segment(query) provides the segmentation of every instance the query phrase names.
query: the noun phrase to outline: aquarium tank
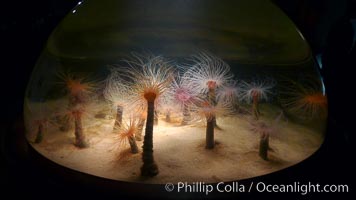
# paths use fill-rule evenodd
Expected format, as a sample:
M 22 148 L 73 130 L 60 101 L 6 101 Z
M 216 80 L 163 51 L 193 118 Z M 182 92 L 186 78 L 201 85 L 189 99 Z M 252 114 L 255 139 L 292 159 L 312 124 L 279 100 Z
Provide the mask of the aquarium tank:
M 89 0 L 78 3 L 52 32 L 32 73 L 24 100 L 24 112 L 27 140 L 34 149 L 45 158 L 63 167 L 99 177 L 118 181 L 154 184 L 203 181 L 207 183 L 240 180 L 272 173 L 300 163 L 318 150 L 324 139 L 327 114 L 327 100 L 322 81 L 308 44 L 301 33 L 285 14 L 268 0 L 233 1 L 197 0 L 168 1 L 164 0 L 142 1 L 138 0 Z

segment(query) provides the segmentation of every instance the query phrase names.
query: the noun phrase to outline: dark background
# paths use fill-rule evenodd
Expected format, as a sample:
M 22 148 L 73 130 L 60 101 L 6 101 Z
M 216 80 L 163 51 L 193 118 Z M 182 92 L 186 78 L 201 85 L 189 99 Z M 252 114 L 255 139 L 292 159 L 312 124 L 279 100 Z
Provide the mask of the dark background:
M 1 1 L 0 6 L 0 39 L 1 93 L 0 116 L 1 146 L 0 196 L 11 195 L 12 198 L 24 195 L 33 198 L 53 198 L 46 193 L 53 193 L 56 198 L 79 197 L 90 197 L 94 196 L 119 198 L 127 196 L 121 187 L 105 189 L 91 180 L 87 180 L 80 175 L 71 172 L 67 174 L 53 173 L 55 167 L 42 162 L 48 169 L 44 169 L 39 165 L 34 163 L 36 159 L 29 159 L 30 150 L 22 136 L 22 106 L 26 86 L 33 68 L 50 33 L 67 13 L 77 4 L 79 0 L 47 0 L 25 1 L 20 0 L 16 1 Z M 350 199 L 355 194 L 354 179 L 356 169 L 352 163 L 355 159 L 354 136 L 355 105 L 353 95 L 355 88 L 353 70 L 356 66 L 356 55 L 353 43 L 355 34 L 352 23 L 356 24 L 356 0 L 274 0 L 273 2 L 281 8 L 294 22 L 301 31 L 309 43 L 314 54 L 323 65 L 321 72 L 324 78 L 329 102 L 329 113 L 327 137 L 321 149 L 309 159 L 297 165 L 280 172 L 254 179 L 254 181 L 262 181 L 277 184 L 284 184 L 299 181 L 303 183 L 310 181 L 314 183 L 327 184 L 349 184 L 350 193 L 346 194 L 327 194 L 331 198 Z M 325 194 L 311 194 L 304 196 L 297 194 L 255 194 L 229 194 L 224 197 L 241 197 L 252 199 L 259 196 L 268 197 L 281 197 L 295 199 L 318 199 L 327 195 Z M 155 194 L 150 193 L 143 196 L 148 197 Z

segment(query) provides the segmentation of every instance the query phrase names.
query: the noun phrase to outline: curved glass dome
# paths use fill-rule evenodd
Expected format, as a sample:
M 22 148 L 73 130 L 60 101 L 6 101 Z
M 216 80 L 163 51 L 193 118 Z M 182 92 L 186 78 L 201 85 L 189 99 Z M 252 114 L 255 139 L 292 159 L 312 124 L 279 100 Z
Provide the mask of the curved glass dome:
M 291 21 L 277 8 L 267 0 L 233 1 L 197 0 L 171 1 L 162 0 L 146 1 L 135 0 L 125 1 L 112 0 L 100 1 L 89 0 L 80 3 L 71 11 L 52 33 L 34 70 L 27 89 L 25 104 L 25 119 L 28 141 L 43 156 L 61 165 L 78 171 L 105 178 L 129 182 L 162 183 L 183 181 L 192 182 L 203 181 L 207 183 L 245 179 L 271 173 L 298 163 L 313 154 L 323 142 L 327 112 L 327 102 L 322 83 L 307 43 Z

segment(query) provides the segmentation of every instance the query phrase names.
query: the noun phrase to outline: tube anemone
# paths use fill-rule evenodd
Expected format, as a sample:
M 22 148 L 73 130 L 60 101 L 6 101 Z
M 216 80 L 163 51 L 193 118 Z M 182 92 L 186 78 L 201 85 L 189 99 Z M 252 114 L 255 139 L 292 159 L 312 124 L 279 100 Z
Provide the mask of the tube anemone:
M 122 123 L 123 117 L 124 108 L 127 106 L 130 93 L 130 88 L 126 86 L 120 76 L 120 72 L 114 68 L 109 69 L 111 72 L 107 78 L 105 82 L 104 96 L 106 100 L 107 100 L 114 106 L 116 110 L 116 114 L 115 121 L 113 129 L 120 129 Z
M 130 87 L 134 94 L 135 94 L 131 102 L 142 104 L 142 102 L 146 102 L 147 108 L 147 112 L 145 133 L 143 145 L 143 152 L 142 156 L 143 164 L 141 168 L 141 175 L 150 177 L 155 176 L 159 173 L 158 167 L 154 161 L 153 152 L 153 130 L 155 110 L 155 103 L 166 90 L 173 78 L 172 69 L 169 63 L 159 56 L 144 56 L 133 54 L 131 59 L 125 61 L 129 67 L 123 68 L 125 77 L 129 80 Z
M 43 137 L 43 127 L 44 127 L 43 123 L 39 123 L 38 128 L 38 130 L 37 135 L 35 139 L 35 143 L 40 143 L 42 141 Z
M 256 120 L 258 120 L 260 115 L 259 104 L 260 101 L 263 100 L 268 101 L 271 90 L 274 86 L 275 85 L 273 81 L 265 79 L 266 80 L 255 80 L 251 82 L 247 82 L 243 81 L 241 86 L 241 90 L 242 96 L 241 94 L 241 99 L 249 103 L 252 103 L 252 113 Z
M 86 105 L 93 99 L 93 95 L 96 88 L 97 83 L 88 79 L 88 77 L 75 75 L 73 74 L 68 73 L 66 74 L 63 73 L 59 74 L 59 78 L 61 78 L 61 82 L 65 87 L 66 90 L 68 94 L 68 98 L 69 102 L 68 106 L 70 107 L 74 107 L 79 106 L 83 108 Z
M 140 116 L 139 117 L 137 128 L 135 135 L 135 139 L 138 141 L 142 141 L 142 133 L 144 125 L 145 125 L 146 117 L 144 113 L 145 112 L 141 112 Z
M 268 160 L 268 150 L 270 149 L 269 144 L 269 138 L 271 134 L 275 131 L 273 127 L 272 126 L 268 126 L 266 123 L 258 121 L 253 121 L 255 122 L 250 122 L 250 129 L 251 131 L 260 135 L 259 150 L 259 156 L 264 160 Z
M 92 81 L 89 81 L 87 77 L 81 76 L 77 76 L 73 74 L 58 74 L 62 81 L 61 83 L 64 84 L 66 89 L 68 93 L 68 98 L 69 102 L 68 107 L 65 111 L 66 115 L 69 119 L 74 120 L 75 138 L 75 145 L 79 148 L 84 148 L 88 146 L 87 142 L 85 140 L 85 135 L 83 131 L 82 121 L 82 117 L 86 110 L 86 106 L 93 97 L 93 92 L 95 89 L 96 83 Z
M 227 82 L 233 78 L 233 74 L 230 71 L 230 66 L 221 59 L 215 56 L 205 52 L 202 52 L 194 56 L 191 60 L 192 60 L 194 66 L 188 70 L 184 75 L 184 76 L 188 83 L 190 88 L 194 88 L 198 94 L 199 93 L 206 94 L 208 98 L 210 104 L 216 105 L 217 101 L 216 96 L 217 89 L 224 85 Z M 216 122 L 216 118 L 214 115 L 212 118 L 215 128 L 217 126 Z
M 85 104 L 90 100 L 90 96 L 93 92 L 95 89 L 95 85 L 96 85 L 93 81 L 89 81 L 87 77 L 81 76 L 76 76 L 73 74 L 62 74 L 58 74 L 62 81 L 61 83 L 64 84 L 66 89 L 68 93 L 69 100 L 69 104 L 73 106 L 76 106 L 80 104 Z
M 320 118 L 321 119 L 325 119 L 327 116 L 327 110 L 328 104 L 326 95 L 323 93 L 322 89 L 321 82 L 316 80 L 309 80 L 308 82 L 296 81 L 289 80 L 284 83 L 285 87 L 281 89 L 280 96 L 280 100 L 282 107 L 286 109 L 295 115 L 303 119 L 307 120 Z
M 159 111 L 165 115 L 165 121 L 169 123 L 171 123 L 171 115 L 174 110 L 174 107 L 172 102 L 167 93 L 167 91 L 164 96 L 162 96 L 159 102 L 157 102 L 159 109 Z
M 198 94 L 197 91 L 190 87 L 184 77 L 177 76 L 177 78 L 173 80 L 167 92 L 167 97 L 169 100 L 171 104 L 173 104 L 178 105 L 183 115 L 183 119 L 182 120 L 181 125 L 185 125 L 189 124 L 191 120 L 191 116 L 190 109 L 191 107 L 197 99 Z
M 82 117 L 84 113 L 84 107 L 78 106 L 77 106 L 70 108 L 67 112 L 67 116 L 74 120 L 74 130 L 75 140 L 74 145 L 79 148 L 84 148 L 88 146 L 88 143 L 86 142 L 85 135 L 83 130 L 82 121 Z
M 240 90 L 241 90 L 237 83 L 238 82 L 234 80 L 230 80 L 217 91 L 217 99 L 218 99 L 222 101 L 231 102 L 231 104 L 235 105 L 238 103 L 240 94 Z
M 208 93 L 209 90 L 218 88 L 224 85 L 225 83 L 233 78 L 233 74 L 230 71 L 230 66 L 225 62 L 221 59 L 211 54 L 204 52 L 202 52 L 192 57 L 194 58 L 191 59 L 193 66 L 189 69 L 188 69 L 184 76 L 188 84 L 197 92 L 194 93 Z
M 205 148 L 208 149 L 213 149 L 215 145 L 214 133 L 214 129 L 215 123 L 214 125 L 214 120 L 217 115 L 224 116 L 233 114 L 233 110 L 230 103 L 224 102 L 219 102 L 215 105 L 211 104 L 209 100 L 203 100 L 197 104 L 200 104 L 195 108 L 200 117 L 205 119 L 207 124 L 206 127 L 206 144 Z
M 124 123 L 123 123 L 118 132 L 119 132 L 119 139 L 121 142 L 121 146 L 123 146 L 126 144 L 126 140 L 129 143 L 131 151 L 131 153 L 135 154 L 139 152 L 137 144 L 135 138 L 135 133 L 137 132 L 138 124 L 136 119 L 130 118 L 128 122 Z
M 53 113 L 53 109 L 51 109 L 46 104 L 42 102 L 38 103 L 32 102 L 34 103 L 30 103 L 26 98 L 25 102 L 24 107 L 28 112 L 25 116 L 28 120 L 29 121 L 28 128 L 31 134 L 35 132 L 35 136 L 34 143 L 40 143 L 43 141 L 44 135 L 46 130 L 50 124 L 53 124 L 53 121 L 51 119 Z
M 82 123 L 82 119 L 80 111 L 72 111 L 75 113 L 73 113 L 75 125 L 75 146 L 80 147 L 78 148 L 83 148 L 87 147 L 87 143 L 85 141 L 85 137 L 83 132 Z
M 209 102 L 205 102 L 202 106 L 204 114 L 205 114 L 207 126 L 206 124 L 206 144 L 205 148 L 208 149 L 213 149 L 215 145 L 214 134 L 214 125 L 216 113 L 215 107 L 211 104 Z

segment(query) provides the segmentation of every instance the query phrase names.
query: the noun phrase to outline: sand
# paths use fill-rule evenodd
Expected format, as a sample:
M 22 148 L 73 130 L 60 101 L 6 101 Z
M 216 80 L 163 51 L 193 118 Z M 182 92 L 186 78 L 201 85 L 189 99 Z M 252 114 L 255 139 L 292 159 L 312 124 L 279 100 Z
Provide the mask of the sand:
M 281 120 L 277 125 L 277 132 L 270 137 L 269 161 L 265 161 L 258 156 L 259 135 L 250 131 L 250 124 L 246 121 L 246 116 L 219 117 L 217 121 L 222 130 L 215 130 L 215 137 L 216 145 L 214 149 L 210 150 L 205 149 L 205 127 L 204 122 L 195 122 L 194 125 L 180 126 L 177 118 L 175 123 L 168 123 L 164 121 L 164 115 L 160 116 L 158 125 L 154 127 L 154 157 L 160 172 L 156 177 L 148 178 L 141 178 L 140 174 L 142 146 L 142 141 L 137 142 L 141 152 L 137 154 L 130 153 L 128 144 L 124 145 L 119 143 L 117 134 L 113 133 L 112 128 L 114 124 L 113 114 L 98 118 L 93 115 L 85 116 L 83 120 L 84 131 L 90 147 L 83 149 L 79 149 L 73 145 L 74 139 L 74 129 L 65 132 L 59 131 L 57 126 L 49 126 L 45 134 L 44 140 L 39 144 L 30 143 L 42 155 L 59 164 L 69 168 L 100 177 L 117 180 L 132 182 L 154 183 L 181 182 L 193 182 L 202 181 L 206 183 L 239 180 L 271 173 L 282 169 L 300 162 L 314 153 L 320 146 L 323 141 L 323 134 L 310 128 L 288 121 Z M 270 105 L 265 104 L 261 106 L 262 120 L 270 123 L 273 117 L 279 110 Z M 29 141 L 34 141 L 34 134 L 28 134 Z

